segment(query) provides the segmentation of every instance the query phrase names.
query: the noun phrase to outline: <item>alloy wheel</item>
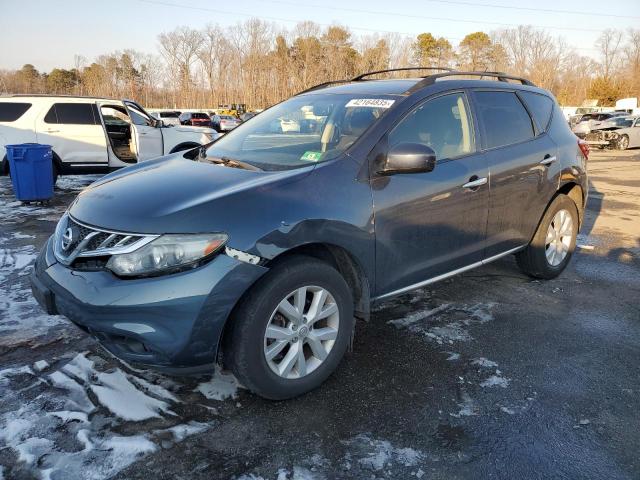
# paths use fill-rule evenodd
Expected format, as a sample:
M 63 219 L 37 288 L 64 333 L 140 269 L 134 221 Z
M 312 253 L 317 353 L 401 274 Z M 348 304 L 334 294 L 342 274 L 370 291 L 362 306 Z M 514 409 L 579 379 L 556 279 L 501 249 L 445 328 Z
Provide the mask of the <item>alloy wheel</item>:
M 629 138 L 626 136 L 622 136 L 622 137 L 620 140 L 620 145 L 619 145 L 621 150 L 625 150 L 628 148 L 629 144 Z
M 328 290 L 317 286 L 303 286 L 290 293 L 280 302 L 270 318 L 265 330 L 264 339 L 264 356 L 271 370 L 282 378 L 293 379 L 304 377 L 314 371 L 325 361 L 333 347 L 338 335 L 340 319 L 338 307 L 334 298 Z
M 545 252 L 548 263 L 552 266 L 558 266 L 566 257 L 569 251 L 573 236 L 573 220 L 571 215 L 567 210 L 563 209 L 557 212 L 554 217 L 548 228 L 545 243 Z

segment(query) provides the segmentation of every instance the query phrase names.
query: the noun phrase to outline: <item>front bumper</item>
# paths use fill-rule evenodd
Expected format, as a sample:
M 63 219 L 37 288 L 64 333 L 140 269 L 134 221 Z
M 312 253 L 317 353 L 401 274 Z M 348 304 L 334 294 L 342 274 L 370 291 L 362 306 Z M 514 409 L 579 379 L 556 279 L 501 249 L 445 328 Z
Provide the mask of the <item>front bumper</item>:
M 126 361 L 168 369 L 186 369 L 214 363 L 218 345 L 226 320 L 243 293 L 266 272 L 268 268 L 239 261 L 222 253 L 210 262 L 195 269 L 171 275 L 137 279 L 120 279 L 108 271 L 80 271 L 69 269 L 55 260 L 50 238 L 36 261 L 31 278 L 32 290 L 37 301 L 50 314 L 61 314 L 95 337 L 112 353 Z

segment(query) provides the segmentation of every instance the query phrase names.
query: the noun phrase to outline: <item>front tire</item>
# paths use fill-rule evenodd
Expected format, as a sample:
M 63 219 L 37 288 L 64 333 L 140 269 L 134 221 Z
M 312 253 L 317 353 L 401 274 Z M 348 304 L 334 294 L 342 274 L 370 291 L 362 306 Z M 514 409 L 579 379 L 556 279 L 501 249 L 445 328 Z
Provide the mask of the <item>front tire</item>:
M 629 146 L 629 137 L 626 135 L 622 135 L 619 140 L 618 143 L 618 148 L 621 150 L 626 150 Z
M 551 203 L 547 209 L 530 244 L 522 251 L 515 254 L 518 265 L 523 272 L 535 278 L 548 279 L 557 277 L 567 266 L 575 249 L 579 220 L 577 206 L 567 195 L 559 194 Z
M 231 330 L 225 341 L 224 354 L 224 365 L 231 369 L 241 383 L 256 394 L 271 400 L 283 400 L 303 394 L 320 386 L 337 367 L 347 348 L 354 324 L 354 310 L 351 292 L 343 277 L 330 265 L 310 257 L 294 256 L 277 265 L 254 285 L 236 309 L 230 320 Z

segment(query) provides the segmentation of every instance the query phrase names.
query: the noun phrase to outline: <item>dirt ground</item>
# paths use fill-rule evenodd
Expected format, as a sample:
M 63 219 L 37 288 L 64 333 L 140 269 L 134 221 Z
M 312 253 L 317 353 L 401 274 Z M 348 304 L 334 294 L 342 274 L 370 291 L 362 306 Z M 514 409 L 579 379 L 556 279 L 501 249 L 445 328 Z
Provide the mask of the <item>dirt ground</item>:
M 533 280 L 519 272 L 512 257 L 403 296 L 377 307 L 369 324 L 358 325 L 354 349 L 323 387 L 296 400 L 269 403 L 245 391 L 224 371 L 208 377 L 177 378 L 132 368 L 109 356 L 92 340 L 61 317 L 44 316 L 29 294 L 27 278 L 31 262 L 71 200 L 93 177 L 64 177 L 51 207 L 23 206 L 13 200 L 8 177 L 0 178 L 0 480 L 9 479 L 279 479 L 476 479 L 485 478 L 640 479 L 640 223 L 640 151 L 594 151 L 589 162 L 591 187 L 586 218 L 571 265 L 558 279 L 545 282 Z

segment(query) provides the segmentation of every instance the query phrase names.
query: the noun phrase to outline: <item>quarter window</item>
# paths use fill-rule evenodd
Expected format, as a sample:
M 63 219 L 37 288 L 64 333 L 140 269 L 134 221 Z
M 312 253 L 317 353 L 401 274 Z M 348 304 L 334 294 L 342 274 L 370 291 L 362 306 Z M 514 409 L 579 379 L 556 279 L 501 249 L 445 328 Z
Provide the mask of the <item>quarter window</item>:
M 12 122 L 17 120 L 31 107 L 32 103 L 5 102 L 0 102 L 0 122 Z
M 522 142 L 534 138 L 533 124 L 531 118 L 515 93 L 499 91 L 481 91 L 475 93 L 476 100 L 478 107 L 478 114 L 483 125 L 486 147 L 493 148 Z
M 474 152 L 473 131 L 466 100 L 463 93 L 455 93 L 442 96 L 427 101 L 415 109 L 394 128 L 389 135 L 389 147 L 402 143 L 420 143 L 428 146 L 435 151 L 437 159 L 455 158 L 469 153 Z
M 553 100 L 545 95 L 535 93 L 526 91 L 519 92 L 537 124 L 541 132 L 546 131 L 550 121 L 553 107 Z
M 76 125 L 93 125 L 97 124 L 92 106 L 90 103 L 56 103 L 51 108 L 44 118 L 45 123 Z

